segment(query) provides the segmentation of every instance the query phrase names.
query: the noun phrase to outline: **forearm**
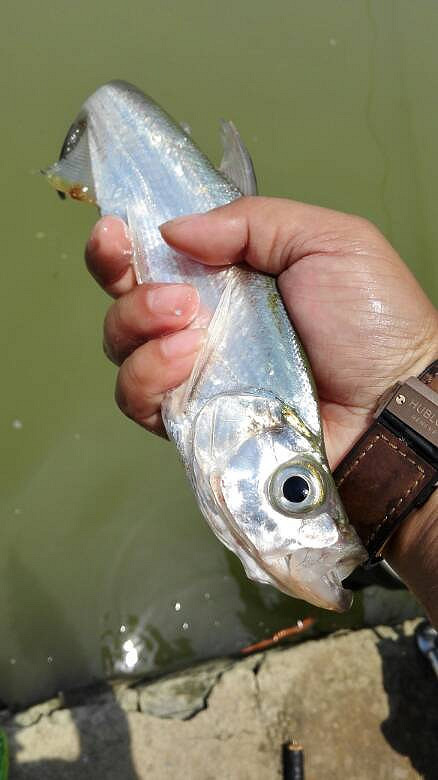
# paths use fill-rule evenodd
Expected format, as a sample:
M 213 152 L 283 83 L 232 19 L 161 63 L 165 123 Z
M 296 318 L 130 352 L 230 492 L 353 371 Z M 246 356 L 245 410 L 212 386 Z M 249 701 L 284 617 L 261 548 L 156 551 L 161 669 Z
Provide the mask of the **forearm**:
M 415 511 L 405 520 L 389 542 L 385 553 L 385 557 L 424 606 L 433 624 L 438 628 L 438 489 L 423 507 Z

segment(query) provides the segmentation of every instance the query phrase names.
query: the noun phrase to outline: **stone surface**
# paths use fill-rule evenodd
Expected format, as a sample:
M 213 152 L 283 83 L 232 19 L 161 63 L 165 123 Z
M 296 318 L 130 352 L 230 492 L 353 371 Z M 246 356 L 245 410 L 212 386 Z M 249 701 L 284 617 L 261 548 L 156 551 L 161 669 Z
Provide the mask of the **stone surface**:
M 187 717 L 187 711 L 200 694 L 201 668 L 194 668 L 194 698 L 187 697 L 190 675 L 186 670 L 182 675 L 182 689 L 175 688 L 178 674 L 145 686 L 110 688 L 66 708 L 39 715 L 38 720 L 27 727 L 15 715 L 6 722 L 12 757 L 11 780 L 155 780 L 175 780 L 181 776 L 196 780 L 270 780 L 281 777 L 281 743 L 296 737 L 305 747 L 306 780 L 413 780 L 421 777 L 431 780 L 438 777 L 438 684 L 424 658 L 419 655 L 412 636 L 412 622 L 399 629 L 388 628 L 345 633 L 291 647 L 272 650 L 216 670 L 210 693 L 202 694 L 204 708 L 187 720 L 175 719 L 175 713 Z M 158 711 L 166 701 L 166 719 L 136 709 L 142 699 Z M 177 693 L 172 718 L 168 719 L 172 688 Z
M 142 712 L 157 716 L 155 717 L 186 719 L 192 716 L 204 708 L 207 696 L 222 673 L 232 667 L 233 663 L 230 659 L 219 659 L 206 664 L 203 664 L 163 679 L 159 683 L 153 682 L 138 688 L 139 708 Z
M 37 722 L 43 716 L 49 715 L 53 712 L 60 709 L 62 705 L 61 697 L 56 697 L 33 706 L 22 712 L 17 713 L 14 718 L 14 722 L 17 726 L 21 726 L 25 727 Z

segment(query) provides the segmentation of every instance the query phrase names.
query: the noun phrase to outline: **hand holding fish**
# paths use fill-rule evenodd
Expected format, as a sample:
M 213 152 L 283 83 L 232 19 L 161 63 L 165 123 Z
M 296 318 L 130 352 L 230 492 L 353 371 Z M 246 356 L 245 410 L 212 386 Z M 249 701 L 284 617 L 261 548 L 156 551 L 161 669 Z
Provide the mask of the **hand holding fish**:
M 168 244 L 202 263 L 216 265 L 245 261 L 258 270 L 276 275 L 282 297 L 310 359 L 319 394 L 329 463 L 334 467 L 370 423 L 372 412 L 381 393 L 401 378 L 420 372 L 438 353 L 438 313 L 396 252 L 372 224 L 360 218 L 288 200 L 246 197 L 208 213 L 170 222 L 160 229 Z M 117 400 L 124 413 L 154 432 L 162 431 L 160 407 L 164 392 L 188 378 L 199 346 L 200 331 L 184 330 L 197 314 L 198 297 L 193 287 L 169 285 L 136 285 L 132 268 L 130 243 L 122 220 L 106 216 L 96 225 L 86 251 L 88 267 L 103 288 L 117 299 L 110 309 L 105 322 L 105 349 L 113 361 L 121 365 L 117 385 Z M 395 537 L 387 556 L 433 613 L 436 609 L 430 599 L 430 576 L 438 556 L 438 535 L 432 523 L 436 501 L 434 497 L 406 523 Z M 430 543 L 415 544 L 421 529 Z
M 94 232 L 87 251 L 89 267 L 107 291 L 118 298 L 106 318 L 104 344 L 109 357 L 120 365 L 116 398 L 126 414 L 150 430 L 165 431 L 177 448 L 205 518 L 219 539 L 240 558 L 248 577 L 328 609 L 345 610 L 353 596 L 341 583 L 367 555 L 343 508 L 330 470 L 367 425 L 379 394 L 400 377 L 420 370 L 437 351 L 437 314 L 393 249 L 373 226 L 361 219 L 290 201 L 245 197 L 257 193 L 256 180 L 250 156 L 232 121 L 220 123 L 224 155 L 217 170 L 186 131 L 149 97 L 131 85 L 117 81 L 99 87 L 82 106 L 63 143 L 59 160 L 46 170 L 47 178 L 62 196 L 96 204 L 106 218 Z M 319 398 L 306 353 L 294 327 L 299 331 L 313 367 Z M 114 222 L 109 215 L 120 216 L 124 222 Z
M 281 295 L 310 359 L 319 394 L 328 458 L 332 469 L 369 424 L 379 396 L 398 379 L 420 371 L 438 352 L 438 313 L 397 253 L 372 224 L 361 218 L 286 200 L 256 197 L 244 198 L 205 214 L 175 220 L 161 227 L 162 235 L 171 246 L 202 263 L 217 266 L 245 261 L 257 270 L 277 276 Z M 94 277 L 116 299 L 106 318 L 104 339 L 106 352 L 120 367 L 116 397 L 123 412 L 153 432 L 161 431 L 160 404 L 166 390 L 182 383 L 190 374 L 201 339 L 197 331 L 184 330 L 197 313 L 199 299 L 194 288 L 183 285 L 136 285 L 131 263 L 130 242 L 122 221 L 107 216 L 97 223 L 87 248 L 87 263 Z

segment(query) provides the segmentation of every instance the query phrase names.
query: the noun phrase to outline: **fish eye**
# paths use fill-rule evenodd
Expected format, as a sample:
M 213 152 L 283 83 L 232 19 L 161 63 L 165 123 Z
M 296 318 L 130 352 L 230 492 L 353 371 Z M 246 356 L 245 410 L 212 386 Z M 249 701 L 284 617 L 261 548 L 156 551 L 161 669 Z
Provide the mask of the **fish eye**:
M 282 465 L 272 476 L 269 482 L 268 491 L 270 499 L 277 509 L 283 513 L 292 515 L 310 511 L 322 503 L 325 493 L 324 481 L 317 464 L 309 461 L 300 461 L 296 460 Z
M 298 475 L 287 477 L 282 486 L 282 489 L 284 498 L 290 502 L 299 504 L 305 500 L 309 492 L 310 488 L 308 482 L 304 477 Z

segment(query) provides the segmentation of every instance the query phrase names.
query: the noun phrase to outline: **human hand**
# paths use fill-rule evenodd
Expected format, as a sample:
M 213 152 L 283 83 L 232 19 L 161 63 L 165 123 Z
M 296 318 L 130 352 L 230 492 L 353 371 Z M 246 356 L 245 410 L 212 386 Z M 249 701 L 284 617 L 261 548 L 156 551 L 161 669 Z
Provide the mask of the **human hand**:
M 333 469 L 369 425 L 377 400 L 388 387 L 410 375 L 417 375 L 438 356 L 438 313 L 398 255 L 374 226 L 360 218 L 285 200 L 262 198 L 243 198 L 207 214 L 184 218 L 166 224 L 160 229 L 168 244 L 205 264 L 220 265 L 244 260 L 255 269 L 276 275 L 283 300 L 309 356 L 320 398 L 328 459 Z M 120 366 L 115 394 L 122 410 L 137 422 L 154 432 L 163 432 L 160 409 L 164 393 L 189 377 L 202 336 L 201 330 L 185 329 L 198 313 L 199 299 L 195 289 L 185 285 L 135 285 L 129 238 L 122 220 L 108 217 L 97 223 L 85 253 L 90 271 L 106 291 L 117 299 L 106 316 L 103 345 L 109 357 Z M 422 508 L 412 513 L 392 538 L 385 556 L 425 605 L 433 622 L 438 626 L 438 490 Z
M 208 213 L 169 222 L 161 228 L 164 239 L 176 249 L 210 266 L 245 261 L 256 269 L 278 276 L 278 285 L 289 314 L 307 352 L 319 392 L 328 458 L 332 469 L 369 425 L 378 397 L 395 382 L 420 371 L 438 355 L 438 313 L 395 251 L 374 226 L 361 218 L 286 200 L 262 198 L 244 198 Z M 162 432 L 160 405 L 165 392 L 188 378 L 202 337 L 200 330 L 184 330 L 197 314 L 199 300 L 195 290 L 185 285 L 136 285 L 130 259 L 130 240 L 120 219 L 106 217 L 98 223 L 87 246 L 88 267 L 104 288 L 117 299 L 106 315 L 104 342 L 108 356 L 120 366 L 115 397 L 125 413 L 150 430 Z

